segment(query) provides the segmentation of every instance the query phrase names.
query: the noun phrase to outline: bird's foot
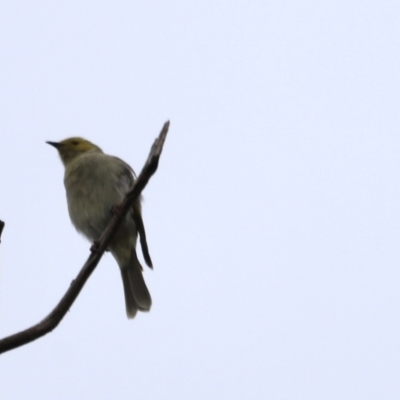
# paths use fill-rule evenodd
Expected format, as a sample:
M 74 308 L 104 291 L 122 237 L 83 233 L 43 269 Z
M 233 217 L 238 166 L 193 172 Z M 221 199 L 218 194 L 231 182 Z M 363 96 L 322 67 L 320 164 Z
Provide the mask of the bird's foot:
M 122 210 L 122 209 L 121 205 L 116 205 L 112 206 L 111 210 L 113 214 L 120 215 Z
M 99 243 L 98 241 L 94 241 L 91 247 L 90 246 L 90 251 L 93 253 L 99 253 Z

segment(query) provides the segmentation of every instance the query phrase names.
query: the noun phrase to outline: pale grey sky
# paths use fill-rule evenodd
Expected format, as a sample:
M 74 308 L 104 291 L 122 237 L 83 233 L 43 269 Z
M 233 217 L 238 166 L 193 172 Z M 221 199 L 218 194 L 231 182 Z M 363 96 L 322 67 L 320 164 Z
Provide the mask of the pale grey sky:
M 0 248 L 0 337 L 11 334 L 41 320 L 63 295 L 89 254 L 89 243 L 76 233 L 68 218 L 63 182 L 63 169 L 55 151 L 44 143 L 78 135 L 93 141 L 109 153 L 121 157 L 139 172 L 162 125 L 169 118 L 172 124 L 158 172 L 145 190 L 144 218 L 155 271 L 145 270 L 145 277 L 153 297 L 153 309 L 131 321 L 126 319 L 119 270 L 111 255 L 106 255 L 61 325 L 45 338 L 0 356 L 0 391 L 6 399 L 88 399 L 193 400 L 216 399 L 363 400 L 400 398 L 400 181 L 399 2 L 369 1 L 121 1 L 99 2 L 82 0 L 65 2 L 2 1 L 0 8 L 0 219 L 7 221 Z

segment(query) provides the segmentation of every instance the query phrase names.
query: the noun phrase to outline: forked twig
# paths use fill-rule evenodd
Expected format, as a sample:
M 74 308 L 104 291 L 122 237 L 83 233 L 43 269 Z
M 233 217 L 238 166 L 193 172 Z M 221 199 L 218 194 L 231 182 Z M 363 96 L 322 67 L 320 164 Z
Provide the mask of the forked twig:
M 79 294 L 84 285 L 96 267 L 129 209 L 133 201 L 138 198 L 150 179 L 157 169 L 160 157 L 169 127 L 169 120 L 164 125 L 158 137 L 154 142 L 147 160 L 132 188 L 127 194 L 122 203 L 118 206 L 119 212 L 114 214 L 105 230 L 96 244 L 96 251 L 91 254 L 76 278 L 60 301 L 47 317 L 37 324 L 25 330 L 0 340 L 0 354 L 31 342 L 41 337 L 55 329 L 68 311 Z M 4 224 L 0 228 L 0 236 Z

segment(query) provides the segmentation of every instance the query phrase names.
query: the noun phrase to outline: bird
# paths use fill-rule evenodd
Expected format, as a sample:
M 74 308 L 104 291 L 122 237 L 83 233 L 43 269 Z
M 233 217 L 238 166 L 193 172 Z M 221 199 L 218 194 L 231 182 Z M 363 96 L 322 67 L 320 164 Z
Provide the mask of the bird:
M 88 140 L 80 137 L 73 137 L 57 142 L 46 141 L 46 143 L 56 148 L 65 168 L 64 180 L 69 214 L 72 223 L 76 229 L 94 244 L 98 241 L 109 222 L 117 205 L 120 204 L 136 179 L 136 175 L 131 167 L 121 159 L 104 153 L 101 148 Z M 144 260 L 148 267 L 153 268 L 152 260 L 149 253 L 141 209 L 141 198 L 138 198 L 132 205 L 129 211 L 108 247 L 119 266 L 123 284 L 126 313 L 129 319 L 134 318 L 138 311 L 149 312 L 153 301 L 142 274 L 143 269 L 137 257 L 136 248 L 137 239 L 139 235 Z

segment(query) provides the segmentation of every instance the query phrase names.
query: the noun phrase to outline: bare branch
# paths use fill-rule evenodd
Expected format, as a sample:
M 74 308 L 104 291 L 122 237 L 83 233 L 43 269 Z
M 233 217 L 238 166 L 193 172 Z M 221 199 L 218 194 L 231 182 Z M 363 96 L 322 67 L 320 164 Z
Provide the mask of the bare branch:
M 5 226 L 5 222 L 4 222 L 0 220 L 0 244 L 1 242 L 1 237 L 3 230 Z
M 145 164 L 134 185 L 123 201 L 118 207 L 119 212 L 114 214 L 96 246 L 96 251 L 91 254 L 76 278 L 71 284 L 68 290 L 55 308 L 50 313 L 47 317 L 37 324 L 25 330 L 0 340 L 0 354 L 18 347 L 33 341 L 52 331 L 57 326 L 68 311 L 79 294 L 84 285 L 96 267 L 110 242 L 129 209 L 133 201 L 138 198 L 150 179 L 157 169 L 159 160 L 169 127 L 169 120 L 164 125 L 158 137 L 155 141 Z

